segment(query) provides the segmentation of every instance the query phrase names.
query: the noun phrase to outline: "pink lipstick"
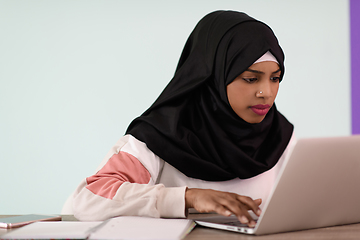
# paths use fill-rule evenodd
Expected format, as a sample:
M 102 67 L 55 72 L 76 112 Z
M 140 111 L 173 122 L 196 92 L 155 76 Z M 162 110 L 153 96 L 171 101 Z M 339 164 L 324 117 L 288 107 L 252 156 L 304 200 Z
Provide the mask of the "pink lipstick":
M 258 105 L 251 106 L 252 111 L 257 114 L 259 115 L 263 115 L 262 116 L 267 114 L 270 108 L 270 105 L 267 104 L 265 105 L 260 104 Z

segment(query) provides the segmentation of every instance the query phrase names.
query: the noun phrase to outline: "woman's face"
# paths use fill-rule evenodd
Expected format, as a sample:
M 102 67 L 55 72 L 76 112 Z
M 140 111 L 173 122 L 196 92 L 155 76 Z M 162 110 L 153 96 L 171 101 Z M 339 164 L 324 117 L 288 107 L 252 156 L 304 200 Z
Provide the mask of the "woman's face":
M 230 105 L 237 115 L 248 123 L 260 123 L 265 117 L 275 100 L 278 91 L 281 72 L 279 66 L 276 62 L 268 61 L 256 63 L 252 65 L 227 86 L 227 94 Z

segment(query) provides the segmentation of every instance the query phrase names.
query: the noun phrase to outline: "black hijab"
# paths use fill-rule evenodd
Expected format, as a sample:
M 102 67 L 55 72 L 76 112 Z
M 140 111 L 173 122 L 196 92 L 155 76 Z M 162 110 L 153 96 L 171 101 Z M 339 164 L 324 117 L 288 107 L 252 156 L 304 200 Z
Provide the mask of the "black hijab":
M 132 135 L 146 144 L 148 148 L 165 161 L 189 177 L 210 181 L 221 181 L 236 178 L 244 179 L 253 177 L 270 169 L 276 164 L 287 146 L 293 131 L 293 127 L 284 116 L 279 113 L 274 105 L 261 123 L 251 124 L 243 120 L 232 110 L 227 97 L 226 86 L 269 50 L 277 58 L 281 71 L 281 80 L 284 73 L 284 54 L 272 30 L 265 24 L 254 19 L 243 13 L 231 11 L 216 11 L 205 16 L 197 25 L 187 40 L 173 78 L 152 106 L 139 117 L 133 120 L 126 133 Z

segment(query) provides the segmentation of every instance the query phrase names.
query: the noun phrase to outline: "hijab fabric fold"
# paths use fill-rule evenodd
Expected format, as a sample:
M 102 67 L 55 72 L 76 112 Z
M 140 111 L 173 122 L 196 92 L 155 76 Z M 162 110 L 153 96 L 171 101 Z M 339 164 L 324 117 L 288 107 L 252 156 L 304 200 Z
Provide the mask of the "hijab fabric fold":
M 209 181 L 222 181 L 236 178 L 245 179 L 253 177 L 270 169 L 276 164 L 287 146 L 293 131 L 293 126 L 276 108 L 275 103 L 262 122 L 254 124 L 248 123 L 242 119 L 232 110 L 227 97 L 226 86 L 269 50 L 279 63 L 282 79 L 284 72 L 284 55 L 272 30 L 265 24 L 243 13 L 232 11 L 216 11 L 205 16 L 197 25 L 186 42 L 173 78 L 151 107 L 129 125 L 127 132 L 146 144 L 148 148 L 165 161 L 189 177 Z

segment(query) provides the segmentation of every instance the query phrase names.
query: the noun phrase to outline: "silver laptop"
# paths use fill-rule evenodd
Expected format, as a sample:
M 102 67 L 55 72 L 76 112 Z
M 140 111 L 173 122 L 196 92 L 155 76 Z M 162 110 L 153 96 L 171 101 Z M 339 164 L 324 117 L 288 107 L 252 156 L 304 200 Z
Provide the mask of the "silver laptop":
M 326 138 L 299 139 L 289 157 L 285 162 L 280 172 L 279 176 L 266 204 L 262 210 L 262 215 L 258 218 L 255 228 L 249 228 L 237 221 L 236 217 L 226 217 L 218 216 L 199 219 L 195 219 L 198 225 L 243 233 L 259 235 L 316 228 L 360 222 L 360 135 Z

